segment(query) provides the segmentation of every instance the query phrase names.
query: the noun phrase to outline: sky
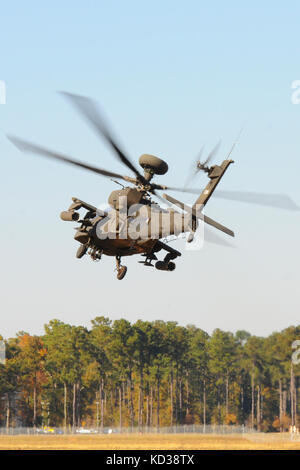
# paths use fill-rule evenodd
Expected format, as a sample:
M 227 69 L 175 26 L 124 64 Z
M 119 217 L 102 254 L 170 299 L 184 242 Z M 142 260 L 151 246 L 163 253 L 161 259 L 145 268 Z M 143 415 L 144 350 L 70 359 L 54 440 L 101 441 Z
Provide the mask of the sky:
M 6 84 L 6 104 L 0 104 L 1 243 L 0 280 L 0 334 L 7 338 L 21 331 L 41 335 L 44 325 L 54 318 L 73 324 L 90 326 L 90 320 L 102 314 L 112 319 L 177 321 L 180 325 L 193 324 L 210 333 L 216 328 L 234 332 L 242 329 L 257 335 L 264 335 L 299 323 L 299 263 L 300 213 L 211 198 L 205 213 L 234 230 L 236 235 L 231 248 L 205 243 L 202 250 L 186 250 L 183 240 L 171 244 L 183 253 L 174 272 L 161 272 L 137 263 L 139 256 L 122 260 L 128 267 L 127 275 L 121 282 L 116 279 L 114 258 L 106 257 L 96 264 L 86 257 L 81 260 L 74 258 L 78 245 L 74 239 L 73 224 L 59 220 L 60 212 L 68 208 L 73 195 L 94 205 L 104 204 L 117 185 L 102 177 L 35 156 L 22 154 L 7 140 L 6 133 L 13 134 L 113 171 L 127 173 L 111 151 L 93 132 L 57 91 L 63 90 L 88 96 L 96 100 L 128 155 L 136 162 L 141 154 L 150 153 L 165 159 L 169 165 L 169 172 L 155 182 L 182 187 L 192 163 L 203 144 L 207 154 L 221 138 L 222 144 L 214 163 L 220 163 L 227 155 L 242 126 L 243 131 L 232 155 L 234 162 L 220 184 L 220 189 L 239 190 L 287 194 L 300 206 L 299 172 L 300 168 L 300 105 L 292 104 L 292 82 L 300 79 L 299 2 L 260 2 L 173 0 L 142 2 L 134 0 L 41 2 L 30 0 L 23 2 L 1 2 L 0 50 L 1 54 L 0 80 Z M 190 195 L 171 193 L 188 204 L 195 200 Z M 203 173 L 194 183 L 201 190 L 207 182 Z

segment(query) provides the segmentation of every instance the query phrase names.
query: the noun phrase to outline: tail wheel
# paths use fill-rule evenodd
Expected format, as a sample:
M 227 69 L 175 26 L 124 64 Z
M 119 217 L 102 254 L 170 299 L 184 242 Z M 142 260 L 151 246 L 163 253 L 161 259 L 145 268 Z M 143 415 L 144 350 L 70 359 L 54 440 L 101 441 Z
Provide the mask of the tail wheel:
M 118 269 L 117 278 L 118 280 L 122 280 L 125 276 L 127 272 L 127 268 L 126 266 L 122 266 Z

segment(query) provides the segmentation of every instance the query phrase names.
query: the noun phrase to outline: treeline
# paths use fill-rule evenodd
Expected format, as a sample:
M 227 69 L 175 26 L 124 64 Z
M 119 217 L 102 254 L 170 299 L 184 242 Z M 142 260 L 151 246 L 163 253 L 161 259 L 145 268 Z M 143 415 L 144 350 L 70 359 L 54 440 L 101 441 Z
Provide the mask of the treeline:
M 45 335 L 33 336 L 25 332 L 18 333 L 16 337 L 6 340 L 6 364 L 0 364 L 0 426 L 59 426 L 140 427 L 167 426 L 187 424 L 244 424 L 264 431 L 285 430 L 291 425 L 297 425 L 298 385 L 299 366 L 292 359 L 292 343 L 300 338 L 300 327 L 291 327 L 265 338 L 250 335 L 247 331 L 238 331 L 234 334 L 217 329 L 210 336 L 204 331 L 192 325 L 180 326 L 175 322 L 154 321 L 150 322 L 140 320 L 133 324 L 124 319 L 112 321 L 104 317 L 98 317 L 93 320 L 90 329 L 80 326 L 72 326 L 55 319 L 45 326 Z

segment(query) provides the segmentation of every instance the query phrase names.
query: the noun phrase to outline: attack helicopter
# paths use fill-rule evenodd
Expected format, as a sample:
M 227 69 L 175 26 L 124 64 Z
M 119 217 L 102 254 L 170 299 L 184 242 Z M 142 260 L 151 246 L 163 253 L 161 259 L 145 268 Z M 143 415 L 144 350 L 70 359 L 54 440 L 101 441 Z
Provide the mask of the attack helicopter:
M 156 175 L 161 176 L 167 173 L 168 165 L 162 158 L 149 154 L 143 154 L 139 159 L 139 164 L 143 170 L 143 174 L 129 158 L 117 143 L 94 102 L 86 97 L 63 92 L 63 94 L 89 123 L 100 137 L 111 147 L 119 161 L 132 172 L 133 176 L 127 176 L 100 168 L 53 151 L 11 135 L 7 136 L 12 143 L 21 150 L 60 161 L 109 178 L 121 185 L 121 189 L 112 191 L 108 199 L 109 210 L 104 211 L 74 196 L 69 208 L 60 214 L 61 220 L 79 223 L 74 238 L 80 245 L 75 256 L 80 259 L 87 254 L 95 261 L 99 261 L 103 255 L 115 257 L 117 274 L 117 279 L 123 279 L 127 271 L 127 267 L 121 264 L 121 259 L 126 256 L 141 255 L 145 258 L 141 263 L 165 271 L 173 272 L 176 266 L 174 260 L 182 254 L 165 242 L 169 235 L 177 236 L 183 233 L 188 233 L 187 242 L 192 243 L 200 221 L 234 238 L 233 231 L 204 214 L 203 210 L 213 193 L 218 197 L 295 210 L 299 209 L 288 196 L 275 194 L 260 194 L 247 192 L 215 191 L 220 181 L 233 161 L 229 158 L 231 151 L 227 157 L 220 165 L 209 165 L 210 161 L 217 152 L 219 145 L 214 148 L 203 163 L 198 158 L 193 167 L 192 178 L 200 171 L 204 172 L 209 180 L 201 194 L 198 189 L 180 188 L 154 183 L 153 179 Z M 157 191 L 180 191 L 199 195 L 191 207 L 165 193 L 162 198 Z M 163 260 L 158 260 L 157 254 L 162 251 L 166 252 Z M 159 205 L 152 197 L 159 199 L 167 208 Z M 127 182 L 128 186 L 123 186 L 119 180 Z M 81 208 L 85 211 L 84 216 L 79 215 Z

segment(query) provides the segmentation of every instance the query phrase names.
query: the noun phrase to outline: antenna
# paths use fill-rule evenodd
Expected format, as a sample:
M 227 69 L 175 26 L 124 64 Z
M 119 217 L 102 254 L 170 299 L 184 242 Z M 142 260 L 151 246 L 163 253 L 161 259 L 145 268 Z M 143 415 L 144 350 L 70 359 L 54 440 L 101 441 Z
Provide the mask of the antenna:
M 110 178 L 111 180 L 112 181 L 117 184 L 119 185 L 124 189 L 125 186 L 116 180 L 112 179 L 112 178 Z
M 242 132 L 244 129 L 244 125 L 240 130 L 235 141 L 234 142 L 231 148 L 227 157 L 227 161 L 228 160 L 233 151 L 235 147 L 238 142 Z

